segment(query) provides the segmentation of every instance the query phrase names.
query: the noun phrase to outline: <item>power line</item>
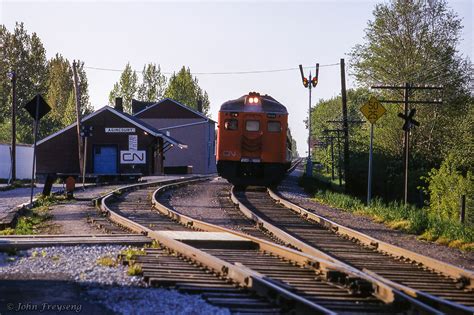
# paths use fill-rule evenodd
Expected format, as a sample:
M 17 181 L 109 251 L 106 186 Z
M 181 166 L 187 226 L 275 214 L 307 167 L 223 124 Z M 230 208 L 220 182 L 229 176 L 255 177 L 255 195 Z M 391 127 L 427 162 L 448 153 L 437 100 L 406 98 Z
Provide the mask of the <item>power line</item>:
M 216 72 L 193 72 L 192 75 L 230 75 L 253 74 L 271 73 L 280 72 L 284 72 L 298 70 L 298 67 L 291 68 L 276 69 L 262 70 L 240 71 Z M 100 67 L 90 67 L 86 66 L 83 68 L 94 70 L 103 71 L 118 72 L 122 72 L 125 70 L 123 69 L 102 68 Z M 338 66 L 339 63 L 320 65 L 320 67 L 327 67 Z M 176 72 L 161 72 L 164 74 L 170 75 Z M 132 71 L 141 75 L 142 71 L 132 70 Z M 303 68 L 307 69 L 314 66 L 308 66 Z

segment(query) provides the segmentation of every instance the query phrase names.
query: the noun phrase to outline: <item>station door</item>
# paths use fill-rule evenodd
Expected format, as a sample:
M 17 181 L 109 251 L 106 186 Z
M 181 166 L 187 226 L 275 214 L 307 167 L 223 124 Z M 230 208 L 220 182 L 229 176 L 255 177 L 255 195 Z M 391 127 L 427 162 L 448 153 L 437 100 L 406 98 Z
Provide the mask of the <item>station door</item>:
M 99 174 L 117 174 L 117 148 L 114 146 L 94 146 L 94 173 Z

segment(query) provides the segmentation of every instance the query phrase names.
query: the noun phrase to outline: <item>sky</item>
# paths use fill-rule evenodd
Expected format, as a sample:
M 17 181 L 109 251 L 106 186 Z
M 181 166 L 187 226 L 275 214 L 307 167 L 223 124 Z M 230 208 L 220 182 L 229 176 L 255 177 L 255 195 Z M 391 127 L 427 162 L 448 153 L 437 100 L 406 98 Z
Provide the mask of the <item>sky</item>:
M 189 67 L 199 80 L 199 85 L 208 92 L 211 105 L 211 118 L 216 120 L 219 108 L 224 101 L 237 98 L 252 91 L 270 95 L 286 106 L 289 112 L 289 125 L 297 142 L 299 155 L 306 156 L 308 132 L 304 123 L 308 113 L 308 90 L 303 87 L 298 68 L 299 63 L 304 65 L 306 74 L 312 69 L 313 75 L 316 62 L 320 64 L 319 83 L 312 91 L 313 106 L 318 100 L 337 96 L 341 91 L 340 68 L 339 63 L 341 58 L 346 59 L 346 72 L 350 72 L 347 66 L 350 60 L 348 54 L 356 44 L 363 43 L 364 31 L 372 15 L 375 4 L 382 1 L 253 1 L 172 1 L 12 1 L 0 0 L 0 23 L 13 30 L 16 21 L 23 22 L 29 33 L 36 32 L 41 39 L 49 59 L 58 53 L 71 60 L 78 59 L 84 61 L 89 83 L 89 94 L 92 105 L 97 108 L 107 105 L 109 93 L 127 62 L 140 74 L 145 64 L 152 62 L 160 65 L 163 72 L 169 75 L 184 66 Z M 462 42 L 458 48 L 461 54 L 473 60 L 473 0 L 449 0 L 449 5 L 463 20 Z M 354 87 L 355 83 L 351 76 L 347 73 L 347 88 Z M 279 71 L 241 74 L 237 72 L 283 70 Z

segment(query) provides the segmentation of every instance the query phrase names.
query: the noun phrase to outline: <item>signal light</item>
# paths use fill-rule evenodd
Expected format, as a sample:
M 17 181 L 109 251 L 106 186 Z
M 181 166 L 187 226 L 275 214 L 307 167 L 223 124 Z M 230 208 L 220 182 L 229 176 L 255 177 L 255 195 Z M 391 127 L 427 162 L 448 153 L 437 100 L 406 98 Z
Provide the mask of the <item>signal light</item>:
M 312 82 L 311 82 L 313 87 L 317 87 L 316 86 L 318 82 L 318 78 L 317 77 L 313 77 L 315 78 L 312 78 Z
M 303 83 L 304 87 L 308 87 L 308 79 L 307 78 L 303 78 Z

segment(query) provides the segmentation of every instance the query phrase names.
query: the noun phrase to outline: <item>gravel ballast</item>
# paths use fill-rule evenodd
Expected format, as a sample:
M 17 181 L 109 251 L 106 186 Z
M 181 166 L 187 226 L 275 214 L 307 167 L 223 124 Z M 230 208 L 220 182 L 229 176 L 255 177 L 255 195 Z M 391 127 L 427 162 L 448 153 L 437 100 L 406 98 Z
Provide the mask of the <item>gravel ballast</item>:
M 229 314 L 228 310 L 212 306 L 197 295 L 187 295 L 174 290 L 155 288 L 147 288 L 147 284 L 139 276 L 127 276 L 127 267 L 119 264 L 115 267 L 100 266 L 96 263 L 98 259 L 106 256 L 116 258 L 120 251 L 128 247 L 122 246 L 84 246 L 37 248 L 19 252 L 14 256 L 9 256 L 5 253 L 0 253 L 0 281 L 21 280 L 40 280 L 36 292 L 41 295 L 43 285 L 47 285 L 47 281 L 56 280 L 80 283 L 87 300 L 105 307 L 117 314 Z M 13 305 L 28 304 L 29 300 L 15 300 Z M 52 296 L 45 296 L 46 303 L 51 303 Z M 69 293 L 60 291 L 57 295 L 64 295 Z
M 298 186 L 298 179 L 302 176 L 303 172 L 302 168 L 297 168 L 282 181 L 277 191 L 285 198 L 304 208 L 335 222 L 373 237 L 380 240 L 412 251 L 427 256 L 470 270 L 474 270 L 474 252 L 467 252 L 430 242 L 418 240 L 416 235 L 408 234 L 401 231 L 391 229 L 382 223 L 377 223 L 367 216 L 358 215 L 339 209 L 320 204 L 306 194 L 302 188 Z
M 466 269 L 474 270 L 474 254 L 434 243 L 418 240 L 416 236 L 392 229 L 381 223 L 377 223 L 368 217 L 354 214 L 349 212 L 320 204 L 311 198 L 297 183 L 302 174 L 302 170 L 297 168 L 283 180 L 277 191 L 285 198 L 317 214 L 343 225 L 383 241 Z M 208 182 L 204 182 L 190 185 L 165 193 L 165 204 L 179 212 L 204 221 L 233 229 L 239 230 L 239 226 L 226 216 L 225 208 L 220 205 L 218 195 L 228 195 L 231 185 L 221 177 Z

